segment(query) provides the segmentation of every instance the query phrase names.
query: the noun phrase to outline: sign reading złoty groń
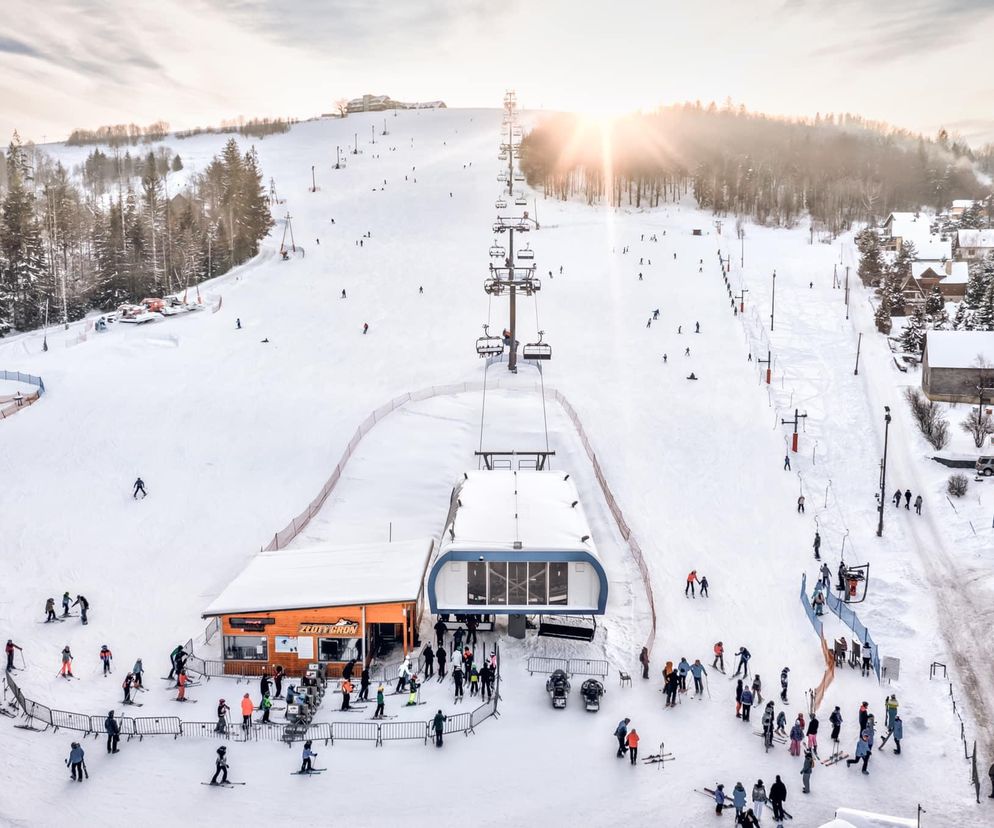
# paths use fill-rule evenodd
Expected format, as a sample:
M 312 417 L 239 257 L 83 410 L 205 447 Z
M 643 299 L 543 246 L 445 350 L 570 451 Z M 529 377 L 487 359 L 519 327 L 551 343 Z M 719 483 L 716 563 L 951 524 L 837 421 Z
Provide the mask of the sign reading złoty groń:
M 341 619 L 333 624 L 313 623 L 300 623 L 298 631 L 298 635 L 314 635 L 343 638 L 349 638 L 356 637 L 359 632 L 359 623 L 345 619 Z

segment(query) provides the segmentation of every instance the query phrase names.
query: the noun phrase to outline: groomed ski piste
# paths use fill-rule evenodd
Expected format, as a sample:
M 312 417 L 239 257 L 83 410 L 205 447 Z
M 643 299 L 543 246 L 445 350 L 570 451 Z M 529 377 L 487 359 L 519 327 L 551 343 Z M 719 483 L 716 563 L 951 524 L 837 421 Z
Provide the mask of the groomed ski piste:
M 501 637 L 501 714 L 438 748 L 420 742 L 315 744 L 323 774 L 306 782 L 298 777 L 300 744 L 227 743 L 232 789 L 209 788 L 218 741 L 158 736 L 122 741 L 120 754 L 107 755 L 102 740 L 69 731 L 30 732 L 2 719 L 0 823 L 14 825 L 170 823 L 178 817 L 219 825 L 247 819 L 285 824 L 318 801 L 351 806 L 366 825 L 472 822 L 704 825 L 716 820 L 713 804 L 694 790 L 784 779 L 793 826 L 822 826 L 842 807 L 912 819 L 923 805 L 923 825 L 990 825 L 987 800 L 976 806 L 947 682 L 928 680 L 931 661 L 948 664 L 967 726 L 978 740 L 982 781 L 990 761 L 990 636 L 981 636 L 991 598 L 990 528 L 968 535 L 943 500 L 944 473 L 928 464 L 898 390 L 918 377 L 898 373 L 873 325 L 866 292 L 851 277 L 851 320 L 832 281 L 833 264 L 856 264 L 849 240 L 810 244 L 806 225 L 789 231 L 747 227 L 744 270 L 731 217 L 721 229 L 687 199 L 640 212 L 557 202 L 524 188 L 542 229 L 528 234 L 543 287 L 538 299 L 519 299 L 519 340 L 530 343 L 540 327 L 555 350 L 543 376 L 525 364 L 512 377 L 501 362 L 490 366 L 484 410 L 483 365 L 472 347 L 486 321 L 498 332 L 506 323 L 506 302 L 483 294 L 495 209 L 499 110 L 400 111 L 380 136 L 381 115 L 310 122 L 255 143 L 266 178 L 273 177 L 304 255 L 281 261 L 279 223 L 255 260 L 199 288 L 206 305 L 220 309 L 79 336 L 84 326 L 49 333 L 46 353 L 40 332 L 0 339 L 0 368 L 42 376 L 48 392 L 36 405 L 0 423 L 1 627 L 23 650 L 25 668 L 14 675 L 25 695 L 62 711 L 135 713 L 121 705 L 120 681 L 138 656 L 147 670 L 141 713 L 210 721 L 219 697 L 231 704 L 259 686 L 222 678 L 188 689 L 199 709 L 173 703 L 165 681 L 170 649 L 203 629 L 202 611 L 273 535 L 316 496 L 362 419 L 407 391 L 466 383 L 473 389 L 408 403 L 383 419 L 361 440 L 332 495 L 294 544 L 343 543 L 439 536 L 454 482 L 484 448 L 544 449 L 547 428 L 554 468 L 574 475 L 609 580 L 609 603 L 592 644 Z M 859 703 L 868 701 L 882 739 L 885 696 L 896 693 L 904 726 L 902 753 L 874 749 L 867 777 L 844 763 L 815 767 L 810 794 L 801 794 L 800 761 L 779 744 L 764 752 L 758 704 L 750 724 L 735 718 L 733 652 L 751 650 L 750 670 L 791 723 L 824 673 L 820 644 L 798 600 L 802 574 L 818 579 L 811 547 L 817 517 L 823 558 L 835 572 L 845 535 L 847 562 L 873 565 L 867 601 L 855 607 L 884 654 L 901 659 L 900 680 L 888 683 L 839 667 L 819 709 L 821 757 L 830 754 L 828 714 L 842 707 L 841 751 L 854 753 Z M 611 662 L 600 712 L 584 711 L 576 675 L 566 710 L 552 710 L 543 675 L 526 672 L 528 655 L 582 656 Z M 648 565 L 657 618 L 649 681 L 641 678 L 637 657 L 652 628 L 644 587 L 574 427 L 550 392 L 554 387 L 573 405 Z M 925 514 L 888 507 L 883 538 L 874 536 L 884 404 L 893 409 L 887 486 L 925 493 Z M 663 709 L 661 668 L 684 657 L 708 668 L 707 695 Z M 640 732 L 640 754 L 673 753 L 673 762 L 635 766 L 617 757 L 613 730 L 624 716 Z M 43 625 L 45 600 L 67 591 L 90 599 L 90 620 Z M 183 154 L 186 174 L 205 165 L 226 136 L 165 142 Z M 427 683 L 417 719 L 470 709 L 453 703 L 450 683 Z M 734 316 L 718 264 L 717 250 L 732 257 L 731 285 L 748 287 L 745 313 Z M 89 780 L 73 784 L 64 763 L 73 739 L 85 747 Z M 789 473 L 782 465 L 794 407 L 808 414 Z M 685 598 L 685 576 L 693 569 L 710 581 L 710 597 Z M 60 650 L 72 647 L 76 682 L 57 678 Z M 357 132 L 361 153 L 334 171 L 335 146 L 350 147 Z M 102 679 L 97 653 L 104 642 L 115 652 L 114 674 Z M 989 516 L 994 497 L 980 484 L 970 507 Z M 711 668 L 712 645 L 725 643 L 727 677 Z M 768 336 L 774 353 L 773 385 L 761 381 Z M 769 333 L 770 271 L 777 270 L 775 328 Z M 49 147 L 65 163 L 79 163 L 86 150 Z M 853 635 L 826 611 L 825 636 Z M 337 699 L 329 696 L 315 720 L 337 720 Z M 790 666 L 789 704 L 779 702 L 779 674 Z M 857 332 L 864 332 L 859 376 L 852 372 Z M 134 501 L 130 485 L 141 475 L 149 497 Z M 308 192 L 315 163 L 318 192 Z

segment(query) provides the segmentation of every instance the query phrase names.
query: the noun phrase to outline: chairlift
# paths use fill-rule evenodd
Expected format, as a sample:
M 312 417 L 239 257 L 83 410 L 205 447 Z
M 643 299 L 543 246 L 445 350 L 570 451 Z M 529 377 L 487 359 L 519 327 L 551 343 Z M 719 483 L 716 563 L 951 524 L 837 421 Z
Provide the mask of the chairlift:
M 500 196 L 495 202 L 495 209 L 502 210 L 508 208 L 508 202 Z
M 527 206 L 527 200 L 522 192 L 515 193 L 514 202 L 517 206 Z
M 495 243 L 495 244 L 490 247 L 489 254 L 491 258 L 499 259 L 503 261 L 506 257 L 506 251 L 504 247 L 499 245 Z
M 520 249 L 517 253 L 517 258 L 525 260 L 530 260 L 534 259 L 534 252 L 528 244 L 524 248 Z
M 525 176 L 520 172 L 515 172 L 514 176 L 514 180 L 517 181 L 521 182 L 525 181 Z
M 552 353 L 551 345 L 543 342 L 544 331 L 539 331 L 539 340 L 534 343 L 526 343 L 522 349 L 522 358 L 526 360 L 547 360 L 551 359 Z
M 501 337 L 489 335 L 489 325 L 483 325 L 485 335 L 477 339 L 476 346 L 476 350 L 479 356 L 483 357 L 496 356 L 502 354 L 504 350 L 504 343 Z

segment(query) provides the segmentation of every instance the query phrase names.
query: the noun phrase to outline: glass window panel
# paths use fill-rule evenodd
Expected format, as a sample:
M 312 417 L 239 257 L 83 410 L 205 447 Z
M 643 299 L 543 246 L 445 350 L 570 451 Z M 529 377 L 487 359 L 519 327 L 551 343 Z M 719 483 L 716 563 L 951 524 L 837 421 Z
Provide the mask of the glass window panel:
M 532 605 L 543 605 L 547 603 L 547 563 L 528 563 L 528 603 Z
M 564 562 L 553 562 L 549 564 L 549 605 L 564 605 L 568 603 L 568 563 Z
M 488 597 L 490 605 L 501 606 L 507 604 L 507 562 L 490 562 L 488 567 L 489 573 Z
M 508 567 L 508 605 L 527 605 L 527 568 L 528 566 L 526 562 L 509 562 Z
M 359 658 L 359 649 L 360 639 L 332 638 L 319 638 L 318 660 L 324 662 L 343 662 Z
M 486 604 L 486 588 L 487 584 L 486 573 L 486 564 L 482 562 L 469 562 L 468 566 L 467 589 L 467 604 L 471 605 L 478 604 Z
M 224 636 L 224 652 L 226 660 L 251 660 L 268 661 L 268 638 L 264 636 Z

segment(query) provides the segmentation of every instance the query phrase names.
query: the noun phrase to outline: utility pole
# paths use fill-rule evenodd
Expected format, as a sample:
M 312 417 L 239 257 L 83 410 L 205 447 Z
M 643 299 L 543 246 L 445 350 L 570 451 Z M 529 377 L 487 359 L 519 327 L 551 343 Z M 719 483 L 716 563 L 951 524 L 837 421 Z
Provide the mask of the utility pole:
M 514 228 L 509 229 L 508 265 L 511 269 L 510 273 L 511 279 L 509 302 L 509 311 L 510 351 L 508 361 L 508 371 L 515 374 L 517 370 L 516 331 L 516 296 L 517 290 L 514 281 Z
M 768 350 L 768 355 L 766 360 L 757 359 L 756 362 L 760 364 L 764 363 L 767 365 L 766 374 L 766 384 L 770 385 L 771 381 L 771 352 L 772 351 Z
M 847 321 L 849 318 L 849 273 L 850 267 L 846 266 L 845 293 L 846 319 Z
M 739 308 L 739 313 L 744 313 L 744 293 L 749 291 L 748 289 L 742 288 L 739 293 L 737 299 L 738 297 L 740 307 Z
M 744 268 L 744 243 L 745 233 L 743 228 L 740 228 L 739 231 L 740 242 L 741 246 L 740 251 L 740 268 Z
M 879 501 L 879 519 L 877 531 L 877 536 L 882 538 L 885 502 L 886 476 L 887 458 L 889 434 L 889 426 L 891 422 L 890 406 L 885 406 L 885 440 L 883 458 L 881 464 Z
M 775 286 L 776 272 L 774 269 L 772 276 L 771 308 L 771 312 L 770 316 L 771 320 L 771 333 L 774 329 L 775 298 Z
M 805 419 L 808 415 L 806 413 L 802 415 L 799 412 L 795 407 L 795 417 L 791 420 L 781 419 L 781 425 L 789 424 L 793 425 L 792 445 L 791 448 L 792 452 L 797 453 L 798 449 L 798 426 L 801 419 Z
M 312 193 L 316 192 L 315 166 L 316 165 L 312 165 Z
M 854 375 L 858 375 L 858 367 L 860 355 L 861 345 L 862 331 L 858 335 L 858 340 L 856 360 L 855 366 Z

